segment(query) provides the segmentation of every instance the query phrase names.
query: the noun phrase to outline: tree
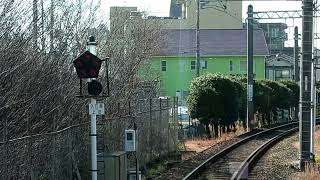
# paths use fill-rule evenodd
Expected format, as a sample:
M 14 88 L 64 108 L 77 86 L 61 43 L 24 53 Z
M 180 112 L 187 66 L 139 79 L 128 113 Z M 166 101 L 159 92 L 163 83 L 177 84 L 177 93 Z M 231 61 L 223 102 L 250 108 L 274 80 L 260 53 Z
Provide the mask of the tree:
M 142 18 L 132 23 L 131 31 L 124 34 L 109 33 L 105 22 L 95 14 L 99 4 L 95 2 L 77 1 L 62 1 L 52 0 L 41 4 L 41 13 L 38 13 L 39 0 L 32 0 L 33 3 L 10 1 L 3 2 L 5 8 L 0 13 L 0 40 L 1 44 L 0 51 L 1 58 L 0 63 L 0 96 L 0 134 L 5 134 L 5 140 L 34 134 L 47 133 L 73 125 L 87 122 L 87 108 L 85 102 L 75 97 L 78 93 L 79 81 L 73 69 L 71 62 L 86 49 L 86 43 L 90 35 L 94 35 L 99 43 L 98 50 L 98 56 L 102 58 L 111 57 L 111 83 L 113 99 L 108 102 L 108 108 L 112 109 L 122 100 L 129 101 L 131 97 L 136 97 L 143 80 L 139 78 L 137 71 L 160 47 L 163 36 L 157 23 L 149 24 Z M 27 142 L 27 150 L 20 153 L 18 159 L 24 161 L 31 158 L 25 151 L 32 152 L 33 148 L 42 148 L 41 153 L 51 157 L 55 154 L 50 151 L 49 140 L 41 140 L 34 142 Z M 72 147 L 73 152 L 77 152 L 76 160 L 83 162 L 81 165 L 83 169 L 87 169 L 86 158 L 87 149 L 85 136 L 80 136 Z M 53 167 L 49 164 L 44 166 L 36 163 L 40 161 L 40 155 L 34 152 L 32 160 L 25 163 L 15 161 L 5 174 L 12 179 L 19 179 L 14 173 L 13 168 L 21 164 L 33 165 L 38 169 L 49 169 Z M 62 171 L 54 176 L 67 180 Z M 31 173 L 25 168 L 21 173 L 27 176 Z M 57 156 L 54 158 L 57 162 L 62 161 L 64 157 Z M 58 151 L 52 147 L 51 151 Z M 82 177 L 88 179 L 84 173 Z M 0 173 L 5 173 L 1 168 Z
M 280 81 L 280 83 L 287 87 L 287 88 L 291 90 L 292 93 L 289 95 L 292 95 L 288 97 L 289 99 L 289 107 L 297 107 L 299 104 L 300 89 L 298 84 L 293 81 L 285 80 L 287 81 L 282 80 L 284 81 Z
M 151 66 L 152 56 L 157 54 L 164 45 L 166 34 L 162 28 L 162 24 L 158 21 L 149 21 L 142 17 L 146 16 L 143 12 L 139 13 L 134 16 L 130 16 L 130 12 L 128 10 L 120 8 L 115 8 L 110 18 L 111 30 L 105 42 L 107 46 L 101 53 L 105 55 L 105 57 L 110 57 L 109 64 L 110 70 L 110 83 L 112 98 L 109 98 L 108 104 L 115 104 L 119 99 L 123 99 L 125 104 L 129 102 L 132 99 L 138 97 L 150 97 L 149 93 L 143 90 L 143 86 L 147 83 L 153 85 L 153 90 L 159 87 L 153 82 L 159 79 L 148 79 L 147 76 L 151 77 L 152 71 Z M 152 91 L 150 91 L 151 95 Z
M 218 97 L 219 95 L 216 91 L 211 82 L 213 77 L 211 74 L 205 76 L 201 76 L 193 80 L 192 80 L 190 88 L 190 93 L 187 100 L 188 108 L 191 118 L 198 118 L 202 124 L 205 124 L 208 137 L 210 137 L 209 123 L 210 124 L 211 124 L 214 117 L 216 117 L 216 113 Z M 218 123 L 217 121 L 215 124 Z
M 244 80 L 243 78 L 236 76 L 230 76 L 230 78 L 233 82 L 237 90 L 237 92 L 239 99 L 239 111 L 238 113 L 239 119 L 242 123 L 242 125 L 245 129 L 247 126 L 246 127 L 246 122 L 247 104 L 247 96 L 246 83 L 246 79 Z
M 298 84 L 293 81 L 288 81 L 288 80 L 286 81 L 280 81 L 280 83 L 281 83 L 287 87 L 287 88 L 291 90 L 292 93 L 291 94 L 288 98 L 289 98 L 289 105 L 291 110 L 294 109 L 296 111 L 294 115 L 295 116 L 294 119 L 298 119 L 299 100 L 300 96 L 300 89 Z
M 225 129 L 228 133 L 230 130 L 230 126 L 234 126 L 235 121 L 238 120 L 239 111 L 240 105 L 240 100 L 238 94 L 237 89 L 233 81 L 226 77 L 222 75 L 218 74 L 207 74 L 194 79 L 191 84 L 190 91 L 187 103 L 188 103 L 188 108 L 191 114 L 191 117 L 200 119 L 202 123 L 206 125 L 208 131 L 208 125 L 211 124 L 214 128 L 215 136 L 219 135 L 218 134 L 218 127 L 220 124 L 221 131 L 225 132 Z
M 284 85 L 279 82 L 275 81 L 266 80 L 262 80 L 262 82 L 272 89 L 270 98 L 271 102 L 272 109 L 273 115 L 276 115 L 278 109 L 286 109 L 290 108 L 290 98 L 292 95 L 292 91 Z
M 262 82 L 264 81 L 255 81 L 254 84 L 254 98 L 253 96 L 254 104 L 254 111 L 260 114 L 261 116 L 259 119 L 263 125 L 266 124 L 270 125 L 270 119 L 269 115 L 271 110 L 272 110 L 271 99 L 272 94 L 272 89 L 264 83 Z M 267 120 L 267 123 L 264 121 Z

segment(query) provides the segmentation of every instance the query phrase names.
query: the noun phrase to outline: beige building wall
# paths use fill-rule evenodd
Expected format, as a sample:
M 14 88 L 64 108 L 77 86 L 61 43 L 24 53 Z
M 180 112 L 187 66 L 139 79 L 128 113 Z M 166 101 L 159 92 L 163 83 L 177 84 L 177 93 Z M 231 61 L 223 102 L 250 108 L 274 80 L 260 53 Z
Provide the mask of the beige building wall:
M 243 29 L 242 20 L 242 1 L 229 1 L 225 2 L 211 1 L 210 6 L 214 5 L 216 9 L 212 8 L 200 9 L 200 29 Z M 156 17 L 145 19 L 152 24 L 155 23 L 162 23 L 165 29 L 196 29 L 196 25 L 197 13 L 196 14 L 197 7 L 196 0 L 189 0 L 187 4 L 185 5 L 186 9 L 186 17 L 183 19 L 174 19 L 166 17 Z M 110 26 L 112 31 L 114 26 L 118 26 L 124 22 L 118 21 L 120 20 L 113 18 L 120 15 L 120 17 L 127 16 L 128 19 L 130 15 L 130 11 L 137 11 L 137 7 L 111 7 L 110 16 Z M 224 4 L 227 8 L 225 10 L 222 8 Z M 122 21 L 125 19 L 127 18 L 122 18 Z
M 202 9 L 200 9 L 200 29 L 222 29 L 220 28 L 229 29 L 242 29 L 242 1 L 228 1 L 226 2 L 211 2 L 210 6 L 211 5 L 215 5 L 217 9 L 222 10 L 220 11 L 212 8 Z M 189 27 L 186 28 L 193 28 L 189 26 L 193 24 L 196 25 L 197 16 L 196 15 L 197 5 L 195 0 L 191 0 L 189 6 L 187 8 L 187 19 Z M 226 5 L 227 9 L 223 10 L 222 5 Z M 220 12 L 222 11 L 226 11 L 224 12 Z
M 114 30 L 122 31 L 125 25 L 129 19 L 130 17 L 130 12 L 135 11 L 137 11 L 137 7 L 110 7 L 110 31 L 113 32 L 114 32 Z
M 243 25 L 242 24 L 242 1 L 228 1 L 224 3 L 213 2 L 209 5 L 214 5 L 215 8 L 200 9 L 200 29 L 242 29 Z M 167 28 L 172 29 L 196 29 L 196 23 L 197 15 L 196 11 L 197 9 L 197 5 L 195 0 L 190 0 L 186 5 L 186 19 L 161 19 L 162 22 L 167 25 Z M 224 10 L 222 5 L 226 5 L 227 8 Z

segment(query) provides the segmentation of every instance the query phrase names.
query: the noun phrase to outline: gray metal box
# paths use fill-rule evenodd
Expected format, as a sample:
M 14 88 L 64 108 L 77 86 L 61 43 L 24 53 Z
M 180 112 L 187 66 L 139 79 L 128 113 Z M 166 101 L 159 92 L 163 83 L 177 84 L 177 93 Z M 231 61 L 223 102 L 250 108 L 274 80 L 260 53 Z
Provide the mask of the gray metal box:
M 118 151 L 120 152 L 116 152 L 108 154 L 105 155 L 105 180 L 126 180 L 126 153 L 123 151 Z

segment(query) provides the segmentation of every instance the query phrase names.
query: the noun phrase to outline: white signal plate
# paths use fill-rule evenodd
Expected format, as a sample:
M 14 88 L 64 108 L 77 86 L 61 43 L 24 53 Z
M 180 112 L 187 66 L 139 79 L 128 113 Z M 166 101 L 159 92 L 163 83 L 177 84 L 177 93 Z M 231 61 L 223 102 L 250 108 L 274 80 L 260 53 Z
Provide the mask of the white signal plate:
M 93 114 L 98 115 L 104 115 L 105 113 L 104 103 L 100 103 L 92 104 L 90 102 L 89 107 L 89 114 L 91 115 L 95 115 Z

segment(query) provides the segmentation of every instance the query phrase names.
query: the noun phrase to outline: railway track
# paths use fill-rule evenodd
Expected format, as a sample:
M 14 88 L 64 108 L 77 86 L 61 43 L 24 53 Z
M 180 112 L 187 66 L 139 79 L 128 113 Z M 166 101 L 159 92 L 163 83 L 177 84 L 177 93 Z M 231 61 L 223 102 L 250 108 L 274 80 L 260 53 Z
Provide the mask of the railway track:
M 202 163 L 196 168 L 186 176 L 183 178 L 184 180 L 197 179 L 205 180 L 216 179 L 247 179 L 248 175 L 250 169 L 259 158 L 271 147 L 282 138 L 298 130 L 298 122 L 292 122 L 287 124 L 286 124 L 269 129 L 252 135 L 233 144 L 220 151 L 212 156 Z

